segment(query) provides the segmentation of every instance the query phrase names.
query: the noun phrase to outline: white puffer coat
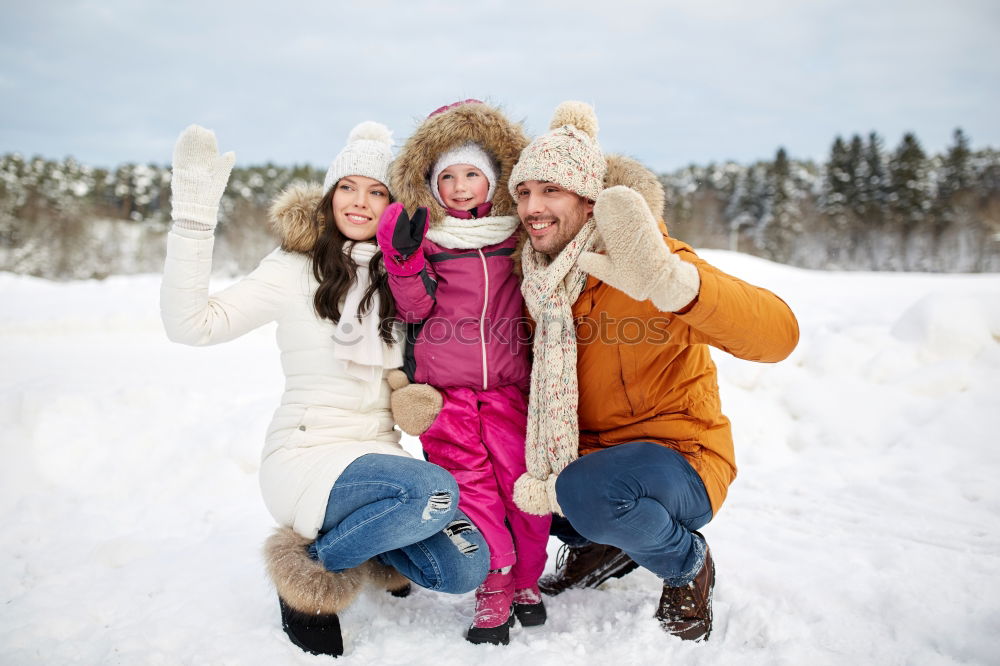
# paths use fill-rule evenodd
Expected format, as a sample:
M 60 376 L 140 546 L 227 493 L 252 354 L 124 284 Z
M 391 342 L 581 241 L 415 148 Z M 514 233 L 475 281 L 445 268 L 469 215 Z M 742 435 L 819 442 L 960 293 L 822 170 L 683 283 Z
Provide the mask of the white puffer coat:
M 166 261 L 161 289 L 161 315 L 170 340 L 197 346 L 227 342 L 271 321 L 277 322 L 277 340 L 287 385 L 267 432 L 260 470 L 260 482 L 266 506 L 279 525 L 289 526 L 306 538 L 315 538 L 324 518 L 329 492 L 344 469 L 358 457 L 370 453 L 408 456 L 400 446 L 389 407 L 390 390 L 384 375 L 371 385 L 346 373 L 344 362 L 334 358 L 334 323 L 317 317 L 312 303 L 318 284 L 313 275 L 308 251 L 316 240 L 307 223 L 322 191 L 317 187 L 291 189 L 279 197 L 272 209 L 272 219 L 282 236 L 282 247 L 265 257 L 253 272 L 228 288 L 210 296 L 209 286 L 214 238 L 210 232 L 171 231 L 168 236 Z

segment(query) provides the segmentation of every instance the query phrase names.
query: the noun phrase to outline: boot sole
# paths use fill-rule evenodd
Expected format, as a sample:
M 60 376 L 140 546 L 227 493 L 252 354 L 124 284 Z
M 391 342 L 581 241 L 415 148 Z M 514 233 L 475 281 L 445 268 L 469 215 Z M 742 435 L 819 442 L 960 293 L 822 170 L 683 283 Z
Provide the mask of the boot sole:
M 509 632 L 515 621 L 515 616 L 513 610 L 507 621 L 496 627 L 480 628 L 473 626 L 470 627 L 466 635 L 466 640 L 471 643 L 476 644 L 484 644 L 505 645 L 509 645 Z

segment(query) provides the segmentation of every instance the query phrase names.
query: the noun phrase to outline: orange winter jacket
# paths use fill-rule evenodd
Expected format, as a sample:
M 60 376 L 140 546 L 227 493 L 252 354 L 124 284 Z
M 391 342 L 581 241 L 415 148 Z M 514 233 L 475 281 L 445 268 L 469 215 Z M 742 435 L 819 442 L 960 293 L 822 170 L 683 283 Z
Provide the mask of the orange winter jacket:
M 591 276 L 573 307 L 578 344 L 580 455 L 630 441 L 652 441 L 676 450 L 685 456 L 704 481 L 714 515 L 720 507 L 737 472 L 730 423 L 721 410 L 716 367 L 711 359 L 708 344 L 750 361 L 777 362 L 787 357 L 798 343 L 797 319 L 786 304 L 772 293 L 726 274 L 700 259 L 690 246 L 669 237 L 663 227 L 664 238 L 673 253 L 698 267 L 701 283 L 698 297 L 680 314 L 660 312 L 650 301 L 639 302 Z

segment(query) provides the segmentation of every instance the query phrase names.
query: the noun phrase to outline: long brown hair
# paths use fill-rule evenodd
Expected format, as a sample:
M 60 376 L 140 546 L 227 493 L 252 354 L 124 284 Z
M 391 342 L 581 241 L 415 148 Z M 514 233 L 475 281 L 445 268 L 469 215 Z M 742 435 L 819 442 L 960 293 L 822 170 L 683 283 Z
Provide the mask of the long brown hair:
M 333 185 L 319 203 L 315 218 L 322 227 L 312 253 L 312 266 L 313 274 L 319 284 L 314 297 L 314 307 L 318 316 L 339 324 L 341 316 L 340 304 L 349 289 L 357 280 L 358 265 L 349 253 L 357 241 L 346 238 L 337 228 L 332 211 L 332 200 L 337 186 Z M 378 295 L 379 336 L 386 344 L 393 345 L 392 327 L 395 316 L 395 304 L 388 283 L 380 249 L 374 255 L 369 264 L 371 282 L 361 301 L 357 315 L 359 321 L 372 310 L 373 300 Z

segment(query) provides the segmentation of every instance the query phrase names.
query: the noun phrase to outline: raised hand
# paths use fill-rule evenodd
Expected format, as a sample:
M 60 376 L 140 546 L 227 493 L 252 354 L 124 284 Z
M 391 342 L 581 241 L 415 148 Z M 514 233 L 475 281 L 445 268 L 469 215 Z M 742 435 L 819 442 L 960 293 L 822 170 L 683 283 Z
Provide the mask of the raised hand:
M 213 229 L 217 224 L 219 204 L 235 160 L 235 153 L 231 151 L 223 155 L 219 154 L 216 138 L 213 132 L 197 125 L 190 125 L 179 135 L 173 151 L 171 187 L 172 219 L 197 222 Z
M 697 268 L 672 253 L 665 242 L 655 217 L 640 194 L 624 185 L 605 189 L 598 197 L 593 210 L 598 233 L 604 242 L 607 254 L 583 253 L 577 261 L 582 270 L 639 301 L 649 300 L 659 309 L 666 312 L 681 310 L 697 296 L 700 284 Z
M 396 275 L 412 275 L 417 273 L 424 267 L 424 259 L 420 247 L 427 230 L 427 208 L 423 207 L 418 208 L 411 219 L 407 213 L 403 205 L 397 202 L 387 207 L 380 216 L 376 237 L 385 258 L 386 270 Z

